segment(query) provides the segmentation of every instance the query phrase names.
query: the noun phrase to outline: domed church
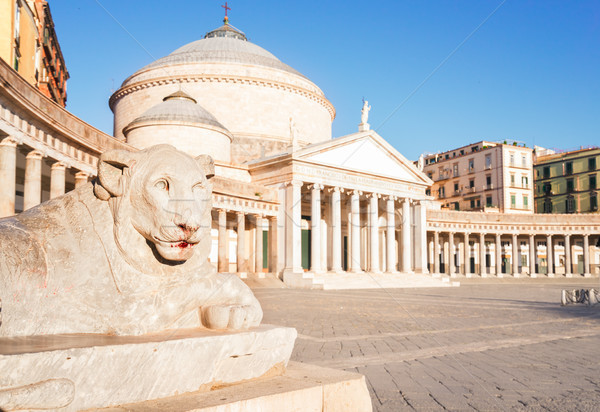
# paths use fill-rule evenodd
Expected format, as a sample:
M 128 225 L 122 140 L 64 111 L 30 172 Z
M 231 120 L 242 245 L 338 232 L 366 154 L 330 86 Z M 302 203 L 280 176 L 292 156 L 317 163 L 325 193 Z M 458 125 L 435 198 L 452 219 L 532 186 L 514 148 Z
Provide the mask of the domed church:
M 207 33 L 204 38 L 180 47 L 168 55 L 142 68 L 126 79 L 110 99 L 110 107 L 114 113 L 114 136 L 124 140 L 136 147 L 144 147 L 157 138 L 143 136 L 157 133 L 157 128 L 141 128 L 139 118 L 147 118 L 147 110 L 155 116 L 163 110 L 174 110 L 173 99 L 166 106 L 163 100 L 174 92 L 181 91 L 189 96 L 196 103 L 195 112 L 202 112 L 206 122 L 199 124 L 203 130 L 181 129 L 169 143 L 185 148 L 199 144 L 193 140 L 200 140 L 211 147 L 210 154 L 218 160 L 240 163 L 286 150 L 290 136 L 290 119 L 293 119 L 299 144 L 303 146 L 331 139 L 331 125 L 336 112 L 321 90 L 305 76 L 282 62 L 269 52 L 247 40 L 245 34 L 232 26 L 226 21 L 224 25 Z M 209 130 L 222 134 L 209 133 Z M 162 118 L 174 115 L 170 113 Z M 189 121 L 187 126 L 193 127 Z
M 126 79 L 110 99 L 109 105 L 114 114 L 114 137 L 136 148 L 142 149 L 155 144 L 168 143 L 192 155 L 209 154 L 214 158 L 216 167 L 213 201 L 213 245 L 211 258 L 222 272 L 234 272 L 240 275 L 273 273 L 294 287 L 340 287 L 340 273 L 387 272 L 427 273 L 425 207 L 431 199 L 425 192 L 431 181 L 380 136 L 371 130 L 367 121 L 369 108 L 365 105 L 357 133 L 333 139 L 330 133 L 336 110 L 320 88 L 303 75 L 248 39 L 225 19 L 224 25 L 142 68 Z

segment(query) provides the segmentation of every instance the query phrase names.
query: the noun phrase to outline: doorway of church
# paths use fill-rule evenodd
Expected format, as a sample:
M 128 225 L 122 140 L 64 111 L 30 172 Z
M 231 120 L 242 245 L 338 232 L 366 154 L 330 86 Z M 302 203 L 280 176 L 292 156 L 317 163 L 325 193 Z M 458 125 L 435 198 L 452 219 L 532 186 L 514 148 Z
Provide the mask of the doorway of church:
M 311 229 L 302 229 L 301 234 L 301 246 L 302 254 L 301 265 L 304 270 L 307 271 L 310 269 L 311 259 Z

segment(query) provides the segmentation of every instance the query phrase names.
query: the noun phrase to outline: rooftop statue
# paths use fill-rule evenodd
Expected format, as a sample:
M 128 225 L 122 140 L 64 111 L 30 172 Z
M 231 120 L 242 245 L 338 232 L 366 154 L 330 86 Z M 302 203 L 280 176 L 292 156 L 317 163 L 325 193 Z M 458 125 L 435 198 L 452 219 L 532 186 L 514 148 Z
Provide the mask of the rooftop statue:
M 364 100 L 363 102 L 363 106 L 361 110 L 361 124 L 367 124 L 368 122 L 369 111 L 371 110 L 371 106 L 369 105 L 367 100 Z
M 97 180 L 13 217 L 0 220 L 0 287 L 1 311 L 0 336 L 19 336 L 68 333 L 104 333 L 120 335 L 138 335 L 170 329 L 197 327 L 236 330 L 258 325 L 262 318 L 261 306 L 249 288 L 235 275 L 218 274 L 208 260 L 211 244 L 211 178 L 214 174 L 214 164 L 209 156 L 202 155 L 195 159 L 168 145 L 158 145 L 139 152 L 109 151 L 100 156 Z

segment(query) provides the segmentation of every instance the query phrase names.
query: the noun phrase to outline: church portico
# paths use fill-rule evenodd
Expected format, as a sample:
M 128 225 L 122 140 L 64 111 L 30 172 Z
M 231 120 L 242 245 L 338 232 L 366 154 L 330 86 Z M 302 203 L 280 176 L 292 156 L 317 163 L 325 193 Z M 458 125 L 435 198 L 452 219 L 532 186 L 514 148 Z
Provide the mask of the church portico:
M 421 201 L 430 199 L 425 194 L 428 179 L 371 130 L 322 143 L 294 149 L 292 145 L 289 151 L 280 155 L 251 162 L 247 165 L 253 181 L 274 188 L 279 188 L 281 207 L 285 211 L 279 250 L 285 250 L 283 278 L 287 283 L 312 287 L 319 282 L 319 275 L 325 273 L 351 273 L 363 275 L 377 273 L 427 273 L 427 266 L 423 252 L 426 248 L 425 207 Z M 360 151 L 361 156 L 368 155 L 371 159 L 356 159 L 356 153 Z M 375 168 L 382 164 L 389 167 L 378 172 Z

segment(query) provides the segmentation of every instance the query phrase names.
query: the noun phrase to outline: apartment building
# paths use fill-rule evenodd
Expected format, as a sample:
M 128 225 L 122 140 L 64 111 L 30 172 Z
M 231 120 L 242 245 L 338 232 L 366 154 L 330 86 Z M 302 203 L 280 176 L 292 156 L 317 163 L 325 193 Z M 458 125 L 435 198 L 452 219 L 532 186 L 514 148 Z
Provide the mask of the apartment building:
M 454 210 L 473 211 L 485 211 L 507 213 L 534 213 L 533 172 L 532 149 L 516 142 L 502 142 L 481 141 L 441 153 L 424 155 L 422 160 L 423 170 L 434 182 L 430 194 L 443 203 L 442 207 Z
M 534 168 L 535 174 L 535 205 L 537 213 L 598 213 L 599 208 L 598 199 L 598 178 L 600 174 L 600 147 L 588 147 L 575 150 L 558 153 L 541 148 L 536 148 L 536 155 Z
M 29 83 L 36 87 L 47 97 L 64 107 L 67 99 L 66 87 L 69 76 L 56 34 L 53 21 L 48 2 L 44 0 L 0 0 L 0 57 L 16 71 Z

